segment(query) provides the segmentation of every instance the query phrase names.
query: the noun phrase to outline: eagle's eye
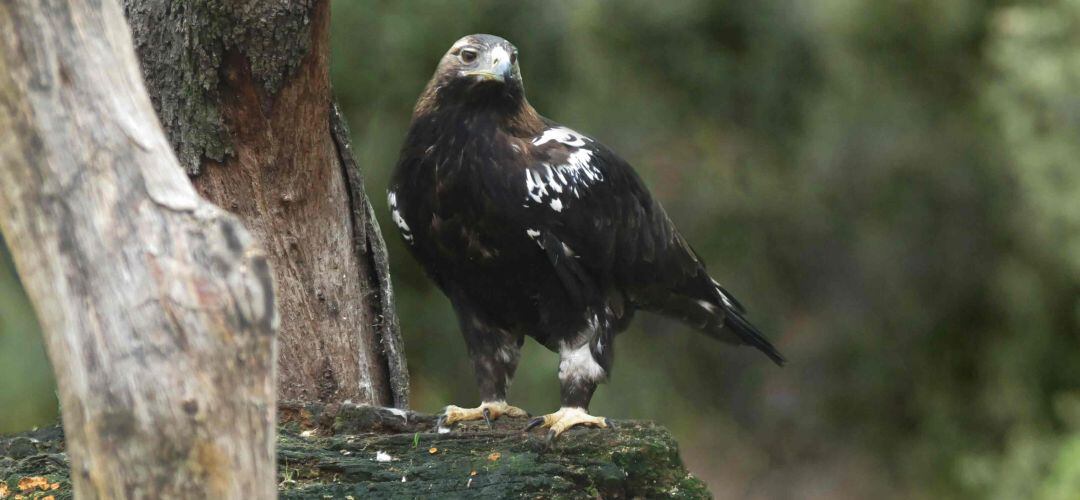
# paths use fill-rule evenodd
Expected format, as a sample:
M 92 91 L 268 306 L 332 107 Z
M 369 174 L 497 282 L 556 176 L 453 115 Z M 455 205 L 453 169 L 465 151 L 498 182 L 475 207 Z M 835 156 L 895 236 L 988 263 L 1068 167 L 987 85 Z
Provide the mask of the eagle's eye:
M 461 50 L 459 56 L 462 62 L 466 64 L 470 64 L 477 59 L 478 53 L 475 49 L 468 48 Z
M 515 64 L 517 60 L 518 55 L 518 51 L 516 50 L 510 54 L 510 60 L 511 64 Z

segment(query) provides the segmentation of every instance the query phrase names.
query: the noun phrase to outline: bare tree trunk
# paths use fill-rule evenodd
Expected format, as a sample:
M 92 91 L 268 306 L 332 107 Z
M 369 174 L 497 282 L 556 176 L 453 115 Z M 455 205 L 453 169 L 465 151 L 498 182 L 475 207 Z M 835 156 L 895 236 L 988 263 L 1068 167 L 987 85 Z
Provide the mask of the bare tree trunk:
M 204 0 L 181 2 L 166 0 L 123 0 L 151 97 L 173 144 L 200 194 L 238 215 L 264 247 L 277 274 L 282 327 L 279 336 L 279 396 L 284 399 L 408 406 L 408 379 L 393 304 L 383 242 L 365 194 L 360 174 L 351 158 L 343 121 L 333 112 L 328 70 L 329 2 L 325 0 L 244 1 Z
M 59 386 L 75 491 L 78 497 L 157 498 L 266 498 L 274 495 L 274 427 L 275 423 L 274 332 L 277 322 L 270 266 L 238 220 L 199 198 L 175 157 L 148 99 L 123 13 L 115 0 L 91 2 L 60 0 L 6 0 L 0 3 L 0 226 L 40 320 Z

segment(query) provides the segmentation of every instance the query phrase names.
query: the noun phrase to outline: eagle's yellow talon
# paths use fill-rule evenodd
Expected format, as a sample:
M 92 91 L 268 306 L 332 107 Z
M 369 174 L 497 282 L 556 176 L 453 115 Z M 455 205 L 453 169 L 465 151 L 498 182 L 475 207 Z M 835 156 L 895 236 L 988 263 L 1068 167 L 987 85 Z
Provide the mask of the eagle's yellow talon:
M 530 421 L 526 429 L 527 430 L 540 426 L 550 429 L 548 433 L 548 440 L 552 440 L 570 428 L 580 425 L 601 428 L 608 428 L 609 424 L 606 418 L 589 415 L 583 408 L 564 407 L 554 413 L 538 417 Z
M 480 420 L 495 420 L 504 415 L 515 418 L 528 416 L 528 413 L 517 407 L 511 406 L 503 401 L 496 401 L 494 402 L 483 402 L 479 407 L 473 408 L 463 408 L 452 405 L 447 406 L 444 411 L 443 415 L 440 419 L 440 424 L 445 425 L 451 425 L 457 422 Z

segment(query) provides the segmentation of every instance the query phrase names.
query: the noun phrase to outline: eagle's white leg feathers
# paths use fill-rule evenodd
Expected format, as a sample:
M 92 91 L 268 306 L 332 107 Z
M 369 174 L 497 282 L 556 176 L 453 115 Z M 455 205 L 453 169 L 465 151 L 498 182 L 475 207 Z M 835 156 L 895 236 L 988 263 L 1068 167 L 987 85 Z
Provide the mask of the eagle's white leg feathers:
M 592 355 L 588 341 L 577 348 L 571 348 L 564 346 L 560 351 L 559 380 L 564 383 L 576 381 L 593 382 L 599 382 L 606 379 L 606 373 Z

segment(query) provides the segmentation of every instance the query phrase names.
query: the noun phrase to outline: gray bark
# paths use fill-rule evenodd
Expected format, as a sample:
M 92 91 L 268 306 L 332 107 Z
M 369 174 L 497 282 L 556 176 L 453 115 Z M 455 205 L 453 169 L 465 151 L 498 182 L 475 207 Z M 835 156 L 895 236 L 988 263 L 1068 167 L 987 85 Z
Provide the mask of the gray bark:
M 173 154 L 145 90 L 123 12 L 114 0 L 91 2 L 59 0 L 7 0 L 0 3 L 0 226 L 39 318 L 58 383 L 75 493 L 81 498 L 111 497 L 124 498 L 265 498 L 274 495 L 275 355 L 274 333 L 277 322 L 270 265 L 237 219 L 200 198 Z
M 359 172 L 348 151 L 348 138 L 341 117 L 332 113 L 328 55 L 330 5 L 327 0 L 241 1 L 209 0 L 123 0 L 149 91 L 174 147 L 202 196 L 239 216 L 265 249 L 278 277 L 278 301 L 282 322 L 279 338 L 279 394 L 281 398 L 325 402 L 353 402 L 404 407 L 408 405 L 408 377 L 397 325 L 383 242 L 366 197 Z

